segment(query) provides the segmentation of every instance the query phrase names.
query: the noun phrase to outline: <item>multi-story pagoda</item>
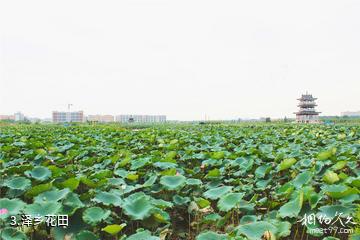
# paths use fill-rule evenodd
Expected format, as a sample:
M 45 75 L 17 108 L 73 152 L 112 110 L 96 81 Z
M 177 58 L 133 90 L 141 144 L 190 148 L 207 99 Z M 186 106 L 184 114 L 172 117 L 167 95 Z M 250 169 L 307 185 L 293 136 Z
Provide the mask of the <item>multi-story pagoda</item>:
M 306 93 L 301 96 L 302 97 L 296 100 L 299 100 L 299 105 L 298 103 L 299 111 L 295 112 L 296 116 L 296 121 L 299 123 L 318 123 L 319 121 L 319 113 L 321 113 L 315 110 L 316 105 L 315 101 L 318 98 L 314 98 L 311 94 Z

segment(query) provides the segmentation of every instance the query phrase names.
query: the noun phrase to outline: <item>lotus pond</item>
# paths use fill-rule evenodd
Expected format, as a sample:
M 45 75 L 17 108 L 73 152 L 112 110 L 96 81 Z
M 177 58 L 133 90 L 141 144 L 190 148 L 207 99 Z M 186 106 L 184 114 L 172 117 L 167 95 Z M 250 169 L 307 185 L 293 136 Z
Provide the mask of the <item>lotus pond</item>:
M 17 125 L 0 127 L 0 239 L 8 240 L 27 239 L 85 240 L 102 239 L 157 240 L 194 239 L 198 240 L 285 239 L 360 239 L 359 232 L 360 210 L 359 206 L 360 168 L 360 125 L 330 126 L 316 125 L 270 124 L 259 126 L 214 125 L 210 126 L 156 126 L 140 129 L 122 128 L 114 126 L 68 126 Z M 26 215 L 41 217 L 52 215 L 68 216 L 68 227 L 49 226 L 44 222 L 31 220 L 29 225 L 19 224 L 14 226 L 13 222 L 21 222 Z M 331 227 L 340 229 L 336 232 L 323 231 Z

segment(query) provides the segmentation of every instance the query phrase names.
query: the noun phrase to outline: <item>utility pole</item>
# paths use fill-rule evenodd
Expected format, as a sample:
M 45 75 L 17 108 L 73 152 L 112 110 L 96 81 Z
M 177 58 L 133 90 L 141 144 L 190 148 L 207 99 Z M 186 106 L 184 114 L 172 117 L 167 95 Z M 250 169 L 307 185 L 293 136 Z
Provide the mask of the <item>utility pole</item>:
M 69 122 L 71 122 L 71 114 L 70 110 L 73 105 L 74 104 L 69 103 L 71 104 L 68 104 L 67 108 L 68 107 L 67 117 Z

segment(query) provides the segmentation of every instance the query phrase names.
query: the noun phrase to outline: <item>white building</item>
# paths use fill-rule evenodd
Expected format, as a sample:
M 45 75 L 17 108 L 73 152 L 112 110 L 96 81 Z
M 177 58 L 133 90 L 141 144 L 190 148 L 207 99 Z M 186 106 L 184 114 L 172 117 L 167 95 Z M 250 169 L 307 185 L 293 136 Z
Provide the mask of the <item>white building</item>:
M 126 123 L 132 122 L 141 123 L 154 123 L 158 122 L 161 123 L 166 122 L 166 116 L 164 115 L 131 115 L 127 114 L 129 115 L 118 115 L 115 117 L 115 121 L 117 122 Z
M 100 122 L 105 123 L 114 122 L 114 116 L 112 115 L 88 115 L 87 117 L 87 121 L 94 122 Z
M 54 111 L 52 114 L 52 121 L 55 123 L 75 122 L 83 122 L 84 120 L 84 115 L 83 111 L 69 112 L 62 112 Z
M 17 121 L 24 121 L 25 119 L 24 113 L 23 115 L 21 112 L 18 112 L 14 114 L 14 120 Z

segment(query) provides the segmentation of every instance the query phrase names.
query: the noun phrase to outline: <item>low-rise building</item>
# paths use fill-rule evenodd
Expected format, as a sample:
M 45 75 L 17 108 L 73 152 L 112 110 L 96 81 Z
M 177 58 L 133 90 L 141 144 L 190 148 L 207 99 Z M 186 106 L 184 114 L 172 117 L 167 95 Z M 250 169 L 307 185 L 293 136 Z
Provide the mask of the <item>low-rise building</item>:
M 114 116 L 112 115 L 88 115 L 87 117 L 87 121 L 94 122 L 100 122 L 107 123 L 114 122 Z
M 126 114 L 128 115 L 118 115 L 115 117 L 115 121 L 117 122 L 126 123 L 132 122 L 141 123 L 154 123 L 158 122 L 161 123 L 166 122 L 166 116 L 164 115 L 132 115 Z
M 17 121 L 24 121 L 25 119 L 24 113 L 23 115 L 21 112 L 18 112 L 14 114 L 14 120 Z
M 15 116 L 13 115 L 0 115 L 0 120 L 15 120 Z
M 83 111 L 67 112 L 53 111 L 52 116 L 52 121 L 55 123 L 75 122 L 83 122 L 84 120 L 84 115 Z
M 20 112 L 16 112 L 15 114 L 11 115 L 0 115 L 0 120 L 5 120 L 20 121 L 25 121 L 26 119 L 25 115 L 24 114 Z

